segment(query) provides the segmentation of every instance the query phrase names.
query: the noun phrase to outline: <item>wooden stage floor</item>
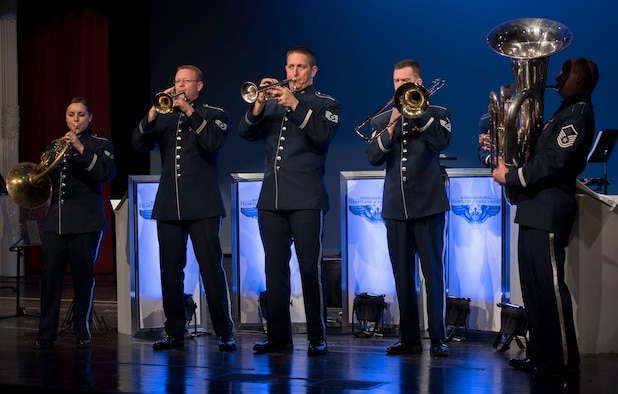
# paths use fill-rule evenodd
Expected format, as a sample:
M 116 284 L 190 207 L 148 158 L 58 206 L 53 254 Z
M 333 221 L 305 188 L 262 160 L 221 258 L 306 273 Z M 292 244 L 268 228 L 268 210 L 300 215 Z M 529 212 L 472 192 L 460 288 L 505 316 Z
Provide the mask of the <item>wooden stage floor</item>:
M 385 354 L 385 348 L 398 340 L 392 336 L 378 336 L 358 338 L 335 327 L 329 328 L 329 353 L 322 357 L 307 357 L 306 335 L 294 334 L 294 351 L 288 354 L 254 355 L 252 345 L 265 339 L 264 332 L 236 331 L 238 350 L 232 353 L 218 352 L 217 338 L 207 333 L 201 333 L 188 339 L 183 349 L 154 352 L 151 345 L 159 336 L 158 331 L 152 338 L 138 337 L 117 333 L 115 275 L 98 275 L 95 293 L 95 310 L 102 322 L 94 332 L 90 349 L 80 350 L 75 347 L 72 329 L 63 326 L 72 295 L 70 275 L 65 282 L 65 292 L 60 324 L 64 331 L 52 350 L 34 351 L 33 346 L 38 326 L 38 276 L 21 278 L 19 305 L 14 290 L 15 278 L 0 278 L 0 385 L 3 394 L 25 389 L 31 392 L 171 393 L 390 393 L 404 392 L 415 393 L 616 393 L 618 385 L 618 354 L 591 354 L 582 356 L 581 378 L 566 380 L 534 380 L 528 372 L 515 370 L 507 365 L 509 358 L 523 356 L 523 352 L 513 341 L 510 348 L 502 353 L 493 347 L 493 338 L 471 335 L 467 338 L 457 338 L 449 343 L 450 357 L 433 359 L 428 353 L 429 339 L 423 340 L 424 352 L 420 355 L 390 356 Z

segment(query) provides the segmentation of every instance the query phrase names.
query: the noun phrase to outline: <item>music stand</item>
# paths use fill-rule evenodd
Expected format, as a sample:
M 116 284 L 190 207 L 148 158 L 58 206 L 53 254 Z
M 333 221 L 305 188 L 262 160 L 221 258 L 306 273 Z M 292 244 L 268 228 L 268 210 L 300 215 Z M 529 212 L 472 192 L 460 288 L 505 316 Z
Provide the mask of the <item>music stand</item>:
M 607 170 L 607 164 L 617 138 L 618 138 L 618 129 L 606 129 L 600 131 L 588 156 L 587 162 L 602 162 L 604 169 L 603 181 L 604 187 L 604 194 L 607 194 L 608 181 Z
M 0 174 L 0 194 L 8 194 L 8 192 L 6 187 L 6 183 L 1 173 Z M 14 286 L 0 286 L 0 289 L 12 289 L 13 291 L 17 291 L 16 287 Z
M 16 274 L 16 304 L 15 315 L 1 316 L 0 319 L 26 316 L 29 317 L 40 317 L 37 315 L 26 314 L 25 307 L 20 306 L 21 261 L 25 246 L 41 245 L 41 233 L 49 205 L 45 204 L 38 208 L 30 209 L 22 208 L 12 201 L 6 191 L 6 186 L 2 177 L 0 175 L 0 203 L 3 213 L 4 224 L 8 235 L 10 245 L 9 250 L 16 253 L 16 261 L 17 265 Z

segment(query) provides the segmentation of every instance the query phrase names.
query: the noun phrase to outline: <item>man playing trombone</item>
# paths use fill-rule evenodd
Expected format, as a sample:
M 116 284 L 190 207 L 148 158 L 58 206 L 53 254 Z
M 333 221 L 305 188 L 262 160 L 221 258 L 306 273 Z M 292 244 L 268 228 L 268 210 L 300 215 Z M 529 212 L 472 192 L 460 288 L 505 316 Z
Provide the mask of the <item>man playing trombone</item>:
M 446 297 L 445 290 L 445 272 L 443 256 L 445 221 L 445 212 L 450 209 L 439 160 L 439 153 L 449 145 L 451 133 L 450 111 L 443 107 L 429 105 L 427 96 L 419 102 L 427 104 L 425 109 L 412 117 L 402 117 L 402 112 L 415 113 L 414 108 L 408 112 L 406 107 L 397 107 L 379 114 L 371 120 L 373 134 L 365 153 L 373 166 L 387 165 L 384 184 L 382 216 L 386 225 L 388 249 L 395 281 L 400 314 L 399 342 L 386 348 L 388 354 L 422 353 L 421 334 L 419 328 L 419 308 L 415 282 L 417 253 L 426 283 L 429 332 L 431 340 L 430 355 L 437 357 L 448 357 L 448 349 L 444 341 L 446 335 L 445 312 Z M 393 81 L 397 97 L 402 85 L 417 86 L 416 90 L 423 91 L 420 66 L 415 60 L 405 59 L 394 64 Z
M 268 311 L 267 328 L 267 341 L 255 345 L 253 349 L 257 353 L 289 352 L 293 347 L 289 302 L 291 294 L 289 266 L 292 242 L 296 251 L 301 275 L 309 344 L 308 349 L 309 357 L 327 354 L 326 331 L 326 309 L 322 241 L 324 215 L 330 207 L 324 179 L 325 163 L 329 145 L 339 129 L 340 104 L 338 100 L 317 91 L 313 83 L 317 70 L 314 53 L 308 47 L 298 46 L 287 51 L 287 62 L 285 66 L 289 87 L 282 86 L 273 78 L 264 78 L 261 82 L 258 97 L 239 123 L 239 136 L 250 141 L 264 140 L 265 146 L 265 161 L 263 182 L 257 205 L 259 226 L 265 255 L 265 269 Z

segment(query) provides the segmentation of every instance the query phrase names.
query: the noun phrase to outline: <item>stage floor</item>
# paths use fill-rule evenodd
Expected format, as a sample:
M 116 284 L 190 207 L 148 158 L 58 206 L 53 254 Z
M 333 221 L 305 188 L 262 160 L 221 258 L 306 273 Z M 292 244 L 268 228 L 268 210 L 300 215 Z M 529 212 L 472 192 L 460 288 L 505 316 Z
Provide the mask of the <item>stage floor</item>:
M 138 338 L 117 332 L 115 275 L 97 275 L 94 307 L 100 320 L 93 335 L 91 349 L 76 350 L 72 329 L 63 325 L 72 298 L 71 279 L 67 275 L 60 326 L 63 330 L 53 350 L 39 351 L 32 350 L 38 326 L 38 276 L 21 278 L 19 306 L 14 292 L 15 278 L 0 278 L 0 350 L 0 386 L 2 391 L 24 389 L 39 392 L 171 393 L 238 392 L 265 393 L 394 393 L 398 392 L 425 393 L 615 393 L 618 386 L 618 354 L 590 354 L 582 356 L 581 378 L 571 380 L 534 380 L 529 373 L 512 369 L 507 363 L 510 358 L 525 355 L 515 342 L 503 353 L 493 347 L 493 339 L 470 335 L 467 339 L 459 337 L 449 343 L 450 357 L 433 359 L 429 354 L 429 339 L 423 340 L 424 352 L 420 355 L 390 356 L 385 354 L 385 348 L 398 340 L 393 335 L 358 338 L 335 327 L 329 327 L 329 353 L 322 357 L 308 358 L 306 335 L 294 334 L 294 351 L 288 354 L 254 355 L 252 345 L 265 339 L 265 333 L 257 331 L 236 331 L 238 351 L 231 353 L 218 352 L 217 338 L 209 333 L 201 333 L 188 339 L 183 349 L 155 352 L 151 346 L 161 333 L 153 332 L 151 338 L 144 335 Z

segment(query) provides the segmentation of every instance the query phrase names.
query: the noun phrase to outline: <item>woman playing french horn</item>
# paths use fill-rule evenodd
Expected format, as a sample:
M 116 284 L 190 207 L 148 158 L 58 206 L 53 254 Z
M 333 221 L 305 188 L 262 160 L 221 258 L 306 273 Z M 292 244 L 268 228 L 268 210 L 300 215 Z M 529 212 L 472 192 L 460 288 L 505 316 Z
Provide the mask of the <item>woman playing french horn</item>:
M 93 116 L 89 102 L 81 96 L 69 101 L 65 115 L 68 131 L 60 138 L 50 143 L 43 157 L 49 152 L 61 155 L 56 165 L 52 166 L 49 172 L 51 183 L 51 199 L 43 231 L 42 248 L 40 315 L 38 335 L 33 347 L 38 350 L 52 348 L 58 334 L 59 320 L 63 282 L 68 263 L 70 267 L 74 286 L 73 311 L 73 326 L 77 348 L 86 348 L 90 346 L 91 332 L 90 332 L 94 290 L 94 266 L 103 234 L 109 227 L 105 217 L 102 184 L 111 181 L 116 172 L 112 142 L 93 133 L 89 125 Z

